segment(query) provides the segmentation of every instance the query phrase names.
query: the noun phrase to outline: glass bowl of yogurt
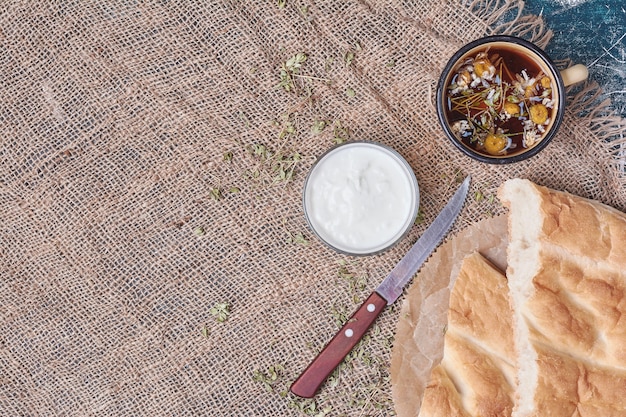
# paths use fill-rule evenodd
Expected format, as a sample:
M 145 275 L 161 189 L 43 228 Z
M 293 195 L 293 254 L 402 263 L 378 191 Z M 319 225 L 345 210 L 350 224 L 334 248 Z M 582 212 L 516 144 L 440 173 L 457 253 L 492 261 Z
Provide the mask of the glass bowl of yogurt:
M 392 148 L 372 141 L 354 141 L 335 146 L 320 156 L 311 169 L 305 181 L 303 193 L 303 203 L 305 216 L 310 228 L 322 242 L 338 252 L 360 256 L 378 254 L 390 248 L 405 236 L 413 225 L 418 213 L 419 205 L 419 187 L 414 172 L 406 160 Z

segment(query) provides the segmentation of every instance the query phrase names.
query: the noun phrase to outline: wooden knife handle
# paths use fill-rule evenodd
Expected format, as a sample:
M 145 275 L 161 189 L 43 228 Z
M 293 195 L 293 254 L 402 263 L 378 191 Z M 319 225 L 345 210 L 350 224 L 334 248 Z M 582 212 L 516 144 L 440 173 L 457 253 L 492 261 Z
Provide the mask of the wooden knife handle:
M 312 398 L 325 380 L 342 361 L 364 335 L 387 305 L 387 301 L 374 291 L 364 302 L 325 347 L 294 382 L 289 390 L 296 395 L 305 398 Z

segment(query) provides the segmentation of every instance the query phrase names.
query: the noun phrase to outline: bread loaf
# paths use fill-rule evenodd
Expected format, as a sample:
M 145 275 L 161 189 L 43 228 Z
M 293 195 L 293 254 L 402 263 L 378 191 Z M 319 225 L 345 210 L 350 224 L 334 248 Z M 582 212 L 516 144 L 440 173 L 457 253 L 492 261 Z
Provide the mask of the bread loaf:
M 506 277 L 477 252 L 464 259 L 457 279 L 451 292 L 448 316 L 448 324 L 445 335 L 443 361 L 433 369 L 430 382 L 426 388 L 419 417 L 429 417 L 482 416 L 487 417 L 510 416 L 514 401 L 515 371 L 512 320 Z
M 626 215 L 610 207 L 563 192 L 554 191 L 526 180 L 516 179 L 505 182 L 498 191 L 499 198 L 509 210 L 509 236 L 507 276 L 513 310 L 516 353 L 518 362 L 516 391 L 518 396 L 512 417 L 546 416 L 559 417 L 586 416 L 626 416 Z

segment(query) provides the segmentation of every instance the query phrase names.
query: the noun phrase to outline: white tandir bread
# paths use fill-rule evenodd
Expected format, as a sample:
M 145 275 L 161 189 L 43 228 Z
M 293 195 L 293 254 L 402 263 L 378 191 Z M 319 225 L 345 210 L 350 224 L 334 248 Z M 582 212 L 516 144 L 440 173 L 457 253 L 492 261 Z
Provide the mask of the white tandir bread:
M 511 313 L 506 277 L 479 254 L 475 252 L 464 259 L 458 276 L 451 292 L 447 327 L 444 339 L 444 353 L 442 362 L 433 369 L 430 381 L 425 390 L 419 417 L 462 417 L 479 416 L 483 417 L 510 416 L 513 407 L 515 379 L 515 350 L 513 346 L 512 312 Z
M 514 179 L 503 183 L 498 192 L 499 198 L 509 210 L 509 236 L 507 277 L 512 305 L 516 347 L 519 364 L 517 372 L 517 400 L 512 413 L 513 417 L 543 416 L 562 417 L 626 416 L 626 215 L 610 207 L 563 192 L 554 191 L 526 180 Z

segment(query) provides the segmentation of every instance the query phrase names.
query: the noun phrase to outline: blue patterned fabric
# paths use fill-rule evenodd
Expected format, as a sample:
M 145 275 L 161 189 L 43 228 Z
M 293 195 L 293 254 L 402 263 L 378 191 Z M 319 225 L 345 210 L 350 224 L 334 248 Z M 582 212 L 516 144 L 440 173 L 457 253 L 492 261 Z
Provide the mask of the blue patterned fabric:
M 591 80 L 597 81 L 603 88 L 606 96 L 611 97 L 614 109 L 622 115 L 626 117 L 626 3 L 622 0 L 526 0 L 525 13 L 543 16 L 548 27 L 553 30 L 554 36 L 547 48 L 547 52 L 556 60 L 570 58 L 575 62 L 585 64 L 589 68 Z

